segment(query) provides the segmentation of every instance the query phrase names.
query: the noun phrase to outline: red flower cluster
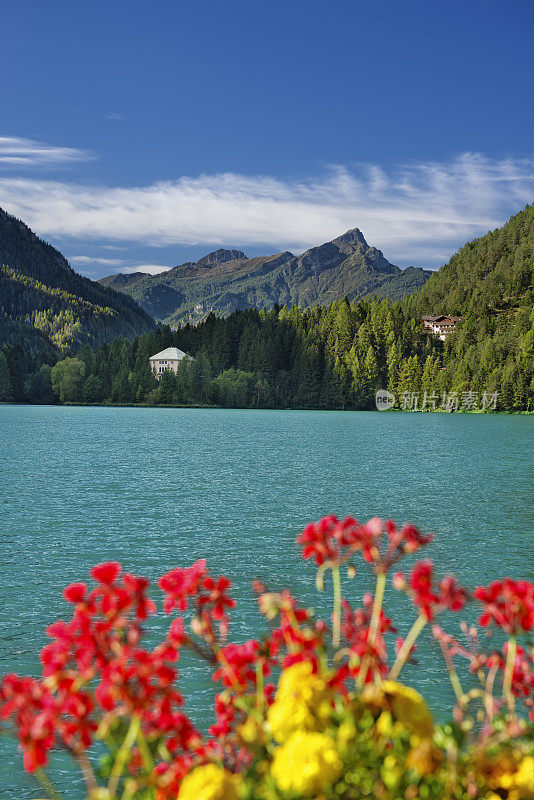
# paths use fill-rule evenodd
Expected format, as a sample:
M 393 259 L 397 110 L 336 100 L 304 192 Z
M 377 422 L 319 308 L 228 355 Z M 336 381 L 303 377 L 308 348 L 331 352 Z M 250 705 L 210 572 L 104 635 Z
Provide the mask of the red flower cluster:
M 0 689 L 1 719 L 6 720 L 12 717 L 16 726 L 19 740 L 23 750 L 23 759 L 25 770 L 32 772 L 46 764 L 48 751 L 54 746 L 56 739 L 57 707 L 54 698 L 41 682 L 30 678 L 20 678 L 16 675 L 10 674 L 3 679 Z
M 319 567 L 326 562 L 337 563 L 342 562 L 344 555 L 342 549 L 347 539 L 359 524 L 351 517 L 347 517 L 341 522 L 336 516 L 330 515 L 323 518 L 317 523 L 309 523 L 297 538 L 296 542 L 302 546 L 302 554 L 305 559 L 313 558 Z
M 177 568 L 170 571 L 161 577 L 158 581 L 158 586 L 165 593 L 164 606 L 164 610 L 167 615 L 175 608 L 180 611 L 185 611 L 188 606 L 189 598 L 195 596 L 197 592 L 201 581 L 204 577 L 206 573 L 206 559 L 200 559 L 188 568 Z
M 252 705 L 256 703 L 258 687 L 257 682 L 259 672 L 261 679 L 262 698 L 268 703 L 272 701 L 275 687 L 271 684 L 265 684 L 264 679 L 271 673 L 271 667 L 275 662 L 265 651 L 257 640 L 250 640 L 241 645 L 229 644 L 217 653 L 218 668 L 213 672 L 213 681 L 221 681 L 225 689 L 216 696 L 215 704 L 216 722 L 209 730 L 211 735 L 219 738 L 230 736 L 246 717 L 246 704 L 243 699 L 248 695 Z
M 174 569 L 167 573 L 159 579 L 158 586 L 165 593 L 164 608 L 166 614 L 170 613 L 174 609 L 185 611 L 188 607 L 191 597 L 195 613 L 194 624 L 194 632 L 211 643 L 217 641 L 221 642 L 225 640 L 228 632 L 229 618 L 226 611 L 235 607 L 235 600 L 228 596 L 227 590 L 231 588 L 232 583 L 224 576 L 215 579 L 210 576 L 204 559 L 200 559 L 187 569 Z
M 405 591 L 410 595 L 416 607 L 425 615 L 428 620 L 432 620 L 436 614 L 447 609 L 456 612 L 464 607 L 468 598 L 468 591 L 460 586 L 454 576 L 450 575 L 445 576 L 434 589 L 434 568 L 431 560 L 425 560 L 416 563 L 411 572 L 407 585 L 403 573 L 398 573 L 394 576 L 393 584 L 398 590 Z
M 534 628 L 534 585 L 524 580 L 515 581 L 507 577 L 506 579 L 492 582 L 486 587 L 477 587 L 474 592 L 474 597 L 483 604 L 484 609 L 479 619 L 479 624 L 486 628 L 493 622 L 509 634 L 513 635 L 520 631 L 528 632 Z
M 432 535 L 423 536 L 413 525 L 405 525 L 400 528 L 391 520 L 383 520 L 376 517 L 363 524 L 358 523 L 353 517 L 347 517 L 341 521 L 334 515 L 323 517 L 318 523 L 310 523 L 296 540 L 302 547 L 302 554 L 305 559 L 313 558 L 318 566 L 328 563 L 338 566 L 351 558 L 359 550 L 367 563 L 374 563 L 381 571 L 386 571 L 405 554 L 413 553 L 432 541 Z M 381 553 L 382 539 L 385 531 L 388 542 L 385 552 Z
M 222 682 L 223 686 L 243 691 L 250 683 L 255 684 L 256 678 L 256 664 L 261 662 L 263 675 L 268 675 L 270 666 L 260 658 L 260 643 L 256 640 L 250 640 L 241 645 L 230 644 L 220 650 L 217 657 L 220 666 L 213 674 L 213 680 Z
M 282 654 L 282 666 L 287 667 L 304 660 L 315 662 L 318 651 L 324 649 L 326 645 L 325 640 L 328 625 L 322 620 L 314 620 L 312 610 L 299 607 L 289 591 L 285 590 L 279 594 L 265 592 L 258 597 L 259 611 L 271 620 L 279 615 L 279 625 L 273 629 L 266 643 L 268 650 L 269 658 L 273 659 Z
M 165 745 L 169 752 L 176 754 L 186 751 L 200 742 L 200 736 L 180 709 L 184 701 L 174 686 L 178 671 L 170 664 L 178 659 L 178 648 L 183 640 L 175 626 L 166 640 L 151 652 L 140 647 L 141 623 L 156 610 L 155 603 L 147 596 L 148 580 L 125 573 L 120 581 L 121 567 L 115 561 L 93 567 L 90 574 L 98 584 L 91 592 L 85 583 L 73 583 L 64 590 L 64 599 L 75 606 L 71 622 L 57 621 L 46 630 L 52 642 L 44 647 L 40 655 L 43 671 L 43 681 L 7 675 L 0 686 L 0 703 L 2 719 L 13 718 L 24 754 L 25 768 L 31 772 L 47 763 L 48 752 L 59 742 L 78 757 L 92 745 L 94 734 L 103 715 L 112 714 L 118 717 L 140 715 L 145 736 L 149 738 L 166 736 Z
M 347 600 L 342 599 L 342 610 L 341 633 L 349 648 L 349 661 L 343 672 L 352 677 L 357 677 L 363 669 L 365 673 L 364 682 L 374 681 L 375 675 L 386 676 L 388 672 L 387 648 L 384 636 L 387 632 L 395 633 L 396 629 L 392 626 L 392 621 L 381 609 L 377 630 L 373 637 L 370 633 L 370 626 L 373 603 L 373 596 L 367 592 L 363 599 L 363 608 L 357 608 L 353 610 Z
M 66 747 L 81 764 L 85 777 L 92 768 L 86 752 L 91 748 L 97 730 L 119 730 L 121 738 L 134 721 L 139 731 L 124 765 L 143 793 L 155 792 L 156 800 L 176 800 L 184 776 L 196 765 L 216 760 L 235 773 L 248 767 L 253 756 L 249 745 L 257 724 L 260 738 L 265 709 L 274 697 L 274 685 L 265 682 L 274 668 L 308 660 L 316 671 L 331 662 L 329 682 L 346 703 L 350 687 L 397 676 L 415 648 L 414 642 L 427 621 L 445 609 L 462 610 L 469 595 L 450 574 L 436 583 L 431 561 L 416 562 L 407 580 L 398 572 L 392 583 L 411 597 L 420 614 L 405 642 L 396 640 L 397 660 L 389 671 L 387 637 L 397 632 L 382 607 L 388 569 L 406 554 L 414 553 L 432 540 L 413 527 L 375 518 L 362 525 L 350 516 L 341 521 L 332 515 L 307 526 L 298 539 L 304 558 L 313 558 L 319 568 L 337 568 L 359 551 L 376 573 L 376 596 L 364 595 L 362 607 L 353 609 L 341 594 L 341 575 L 336 574 L 332 630 L 309 609 L 301 608 L 289 592 L 272 593 L 256 582 L 260 612 L 273 624 L 266 639 L 227 644 L 229 613 L 236 603 L 228 594 L 232 584 L 225 576 L 211 577 L 203 558 L 187 569 L 174 569 L 159 578 L 166 613 L 177 612 L 163 641 L 151 650 L 142 647 L 143 625 L 157 607 L 148 595 L 149 581 L 124 572 L 116 561 L 93 567 L 94 589 L 81 582 L 70 584 L 62 594 L 73 610 L 70 621 L 57 620 L 46 630 L 51 641 L 41 651 L 42 680 L 7 675 L 0 685 L 0 719 L 13 721 L 23 751 L 25 768 L 31 772 L 44 765 L 53 746 Z M 534 661 L 532 652 L 521 648 L 489 654 L 481 652 L 475 628 L 462 628 L 471 643 L 466 648 L 436 625 L 432 628 L 452 673 L 452 659 L 458 655 L 468 659 L 473 673 L 501 686 L 509 707 L 520 699 L 534 721 Z M 202 738 L 183 711 L 183 699 L 176 687 L 178 678 L 177 661 L 184 646 L 208 662 L 220 690 L 215 699 L 216 722 L 209 730 L 211 738 Z M 508 579 L 477 588 L 474 596 L 485 606 L 480 621 L 484 627 L 494 622 L 512 636 L 534 628 L 534 585 Z M 503 706 L 504 697 L 491 698 L 486 705 L 489 714 Z M 96 797 L 94 776 L 87 792 Z M 124 776 L 115 790 L 126 788 Z M 184 611 L 192 618 L 187 628 Z

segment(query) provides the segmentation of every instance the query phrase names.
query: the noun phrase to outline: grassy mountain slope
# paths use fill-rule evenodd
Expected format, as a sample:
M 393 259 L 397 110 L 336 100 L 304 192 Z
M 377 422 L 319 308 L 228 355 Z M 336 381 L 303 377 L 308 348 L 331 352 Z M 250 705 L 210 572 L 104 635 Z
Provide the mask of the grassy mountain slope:
M 243 251 L 219 250 L 196 262 L 180 265 L 167 272 L 154 276 L 140 274 L 137 278 L 120 274 L 101 279 L 100 283 L 130 295 L 152 316 L 174 326 L 191 319 L 202 319 L 211 311 L 220 316 L 225 316 L 236 310 L 251 307 L 271 309 L 275 304 L 296 304 L 306 308 L 316 304 L 327 305 L 336 298 L 358 299 L 372 294 L 397 300 L 421 287 L 429 277 L 430 272 L 413 268 L 402 270 L 386 260 L 381 251 L 369 246 L 358 229 L 354 229 L 332 241 L 308 250 L 298 257 L 288 251 L 264 257 L 247 258 Z
M 90 280 L 74 272 L 60 252 L 37 237 L 24 223 L 0 209 L 0 344 L 11 344 L 15 341 L 23 342 L 34 349 L 48 344 L 63 350 L 88 344 L 97 345 L 121 335 L 130 338 L 154 329 L 154 322 L 131 298 Z

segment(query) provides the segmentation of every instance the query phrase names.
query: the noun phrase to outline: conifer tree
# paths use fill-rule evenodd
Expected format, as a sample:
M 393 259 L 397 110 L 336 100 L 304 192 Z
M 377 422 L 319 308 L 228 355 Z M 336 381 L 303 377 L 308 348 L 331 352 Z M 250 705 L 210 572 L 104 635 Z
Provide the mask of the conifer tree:
M 8 402 L 13 400 L 11 380 L 9 370 L 8 363 L 5 354 L 0 350 L 0 402 Z

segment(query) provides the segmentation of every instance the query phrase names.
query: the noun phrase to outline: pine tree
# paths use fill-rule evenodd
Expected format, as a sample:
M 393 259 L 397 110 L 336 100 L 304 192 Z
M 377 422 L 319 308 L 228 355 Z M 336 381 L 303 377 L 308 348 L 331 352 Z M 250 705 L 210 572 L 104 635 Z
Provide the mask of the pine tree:
M 363 370 L 365 385 L 363 400 L 365 407 L 372 407 L 377 390 L 380 388 L 381 380 L 378 364 L 373 347 L 369 346 L 365 357 Z
M 8 402 L 13 399 L 12 390 L 11 379 L 7 360 L 5 354 L 0 350 L 0 402 Z

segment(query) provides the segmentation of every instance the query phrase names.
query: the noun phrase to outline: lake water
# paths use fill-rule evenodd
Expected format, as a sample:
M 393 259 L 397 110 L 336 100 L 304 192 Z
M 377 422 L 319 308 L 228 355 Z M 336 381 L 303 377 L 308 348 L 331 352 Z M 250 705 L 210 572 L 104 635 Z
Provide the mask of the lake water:
M 376 413 L 0 406 L 0 506 L 2 517 L 0 583 L 0 672 L 37 673 L 38 651 L 46 642 L 44 626 L 66 613 L 60 592 L 67 582 L 84 579 L 91 564 L 110 559 L 121 561 L 125 569 L 157 579 L 164 571 L 206 557 L 212 570 L 232 576 L 239 604 L 232 631 L 236 640 L 262 631 L 249 587 L 251 578 L 261 578 L 272 588 L 289 587 L 306 603 L 327 614 L 329 595 L 318 598 L 313 589 L 314 568 L 300 561 L 294 539 L 303 526 L 327 513 L 353 514 L 363 521 L 376 515 L 412 522 L 437 535 L 427 552 L 443 571 L 452 570 L 470 586 L 507 574 L 532 579 L 534 570 L 533 455 L 534 418 L 525 416 Z M 13 742 L 0 738 L 0 800 L 41 797 L 30 780 L 20 775 L 21 761 Z M 200 725 L 207 721 L 212 685 L 201 667 L 182 662 L 183 685 Z M 432 675 L 420 667 L 408 667 L 404 679 L 427 693 L 437 713 L 451 699 L 441 669 Z M 358 601 L 368 585 L 363 576 L 343 585 L 352 599 Z M 434 645 L 426 640 L 419 651 L 420 660 L 438 657 Z M 389 610 L 404 608 L 403 599 L 391 592 L 385 597 Z M 59 775 L 59 783 L 69 790 L 68 800 L 83 796 Z M 411 621 L 407 614 L 397 624 L 402 634 Z M 162 632 L 166 624 L 160 612 L 156 622 Z

